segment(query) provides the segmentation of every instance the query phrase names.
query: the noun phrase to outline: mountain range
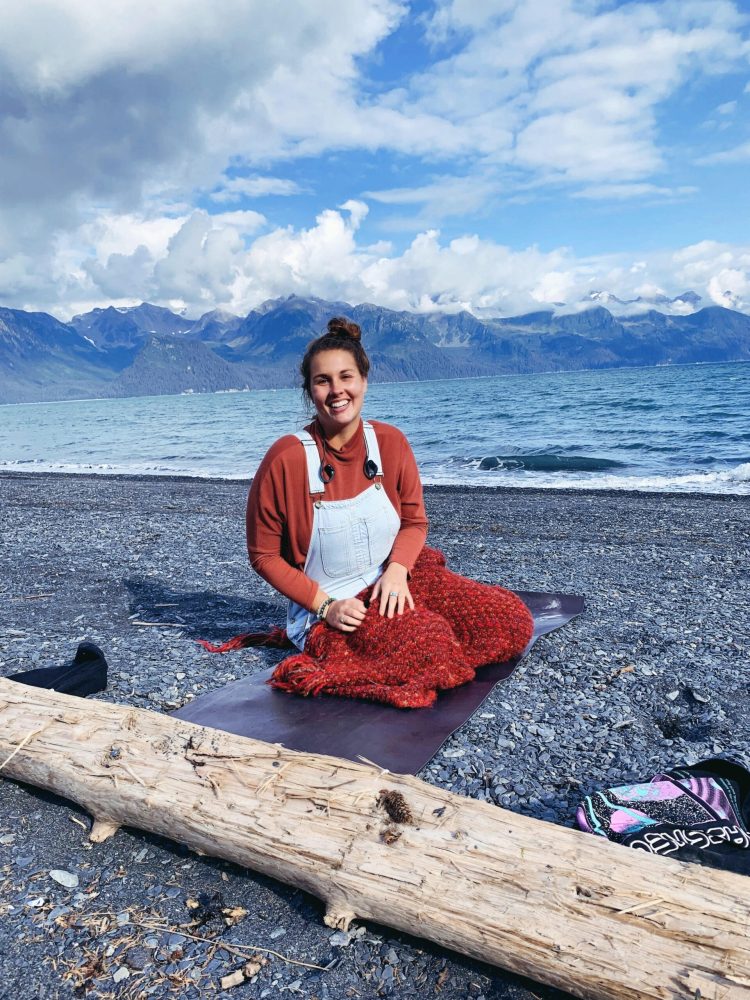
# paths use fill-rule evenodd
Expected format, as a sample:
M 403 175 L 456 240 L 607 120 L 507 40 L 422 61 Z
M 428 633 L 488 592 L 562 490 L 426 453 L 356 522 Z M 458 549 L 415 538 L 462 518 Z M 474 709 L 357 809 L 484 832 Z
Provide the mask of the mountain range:
M 372 362 L 372 381 L 418 380 L 551 371 L 750 360 L 750 316 L 714 305 L 681 316 L 652 308 L 618 316 L 600 304 L 570 314 L 540 311 L 514 317 L 480 319 L 468 312 L 418 314 L 377 307 L 293 296 L 265 302 L 243 318 L 217 309 L 193 320 L 149 303 L 127 308 L 98 308 L 63 323 L 45 313 L 0 308 L 0 403 L 166 394 L 294 386 L 298 384 L 297 366 L 307 343 L 324 330 L 331 315 L 347 315 L 362 326 L 363 340 Z M 688 291 L 669 303 L 694 307 L 699 297 Z M 603 302 L 607 293 L 595 293 Z

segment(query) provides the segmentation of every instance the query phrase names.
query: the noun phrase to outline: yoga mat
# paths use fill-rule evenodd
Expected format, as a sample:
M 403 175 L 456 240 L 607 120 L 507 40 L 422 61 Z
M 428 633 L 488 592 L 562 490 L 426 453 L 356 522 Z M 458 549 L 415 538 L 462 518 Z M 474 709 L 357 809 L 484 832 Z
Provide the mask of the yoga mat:
M 273 668 L 233 683 L 195 699 L 171 714 L 186 721 L 302 751 L 336 756 L 355 761 L 361 756 L 395 773 L 415 774 L 424 767 L 446 741 L 484 701 L 496 684 L 508 678 L 538 637 L 564 625 L 585 610 L 582 596 L 550 593 L 518 592 L 534 617 L 534 635 L 523 654 L 501 664 L 491 664 L 478 669 L 475 681 L 439 694 L 436 704 L 430 708 L 407 709 L 333 696 L 303 697 L 271 688 L 266 682 L 273 672 Z

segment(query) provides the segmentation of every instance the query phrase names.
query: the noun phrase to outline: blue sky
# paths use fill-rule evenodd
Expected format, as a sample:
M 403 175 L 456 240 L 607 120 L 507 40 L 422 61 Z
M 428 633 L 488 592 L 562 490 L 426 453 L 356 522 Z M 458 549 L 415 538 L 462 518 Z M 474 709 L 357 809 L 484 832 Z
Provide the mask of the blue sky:
M 243 314 L 266 299 L 292 293 L 419 310 L 468 308 L 479 314 L 506 315 L 539 308 L 580 309 L 598 300 L 619 311 L 645 308 L 654 300 L 676 313 L 695 308 L 689 302 L 664 303 L 691 288 L 702 302 L 750 311 L 750 240 L 747 235 L 750 134 L 750 5 L 744 0 L 632 0 L 622 3 L 593 0 L 290 0 L 275 6 L 263 0 L 164 0 L 92 7 L 83 0 L 9 0 L 0 50 L 0 303 L 49 310 L 64 318 L 97 305 L 152 301 L 196 315 L 216 307 Z

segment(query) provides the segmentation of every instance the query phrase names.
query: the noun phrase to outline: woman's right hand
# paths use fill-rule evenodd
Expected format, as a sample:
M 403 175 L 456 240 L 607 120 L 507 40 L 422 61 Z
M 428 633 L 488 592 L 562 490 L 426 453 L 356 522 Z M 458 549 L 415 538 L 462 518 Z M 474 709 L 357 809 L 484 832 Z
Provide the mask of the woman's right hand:
M 331 627 L 344 632 L 353 632 L 365 618 L 366 608 L 363 602 L 355 597 L 335 601 L 330 605 L 326 614 L 325 621 Z

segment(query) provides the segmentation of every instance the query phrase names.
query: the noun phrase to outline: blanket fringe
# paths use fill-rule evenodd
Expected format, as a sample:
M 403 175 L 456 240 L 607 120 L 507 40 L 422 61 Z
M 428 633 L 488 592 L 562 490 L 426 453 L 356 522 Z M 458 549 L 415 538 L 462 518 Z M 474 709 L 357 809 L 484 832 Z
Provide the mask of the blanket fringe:
M 206 640 L 201 639 L 197 640 L 204 649 L 211 653 L 224 653 L 250 647 L 267 647 L 283 649 L 292 647 L 293 645 L 288 637 L 285 629 L 274 626 L 269 632 L 260 632 L 246 633 L 233 637 L 222 644 L 216 645 Z

